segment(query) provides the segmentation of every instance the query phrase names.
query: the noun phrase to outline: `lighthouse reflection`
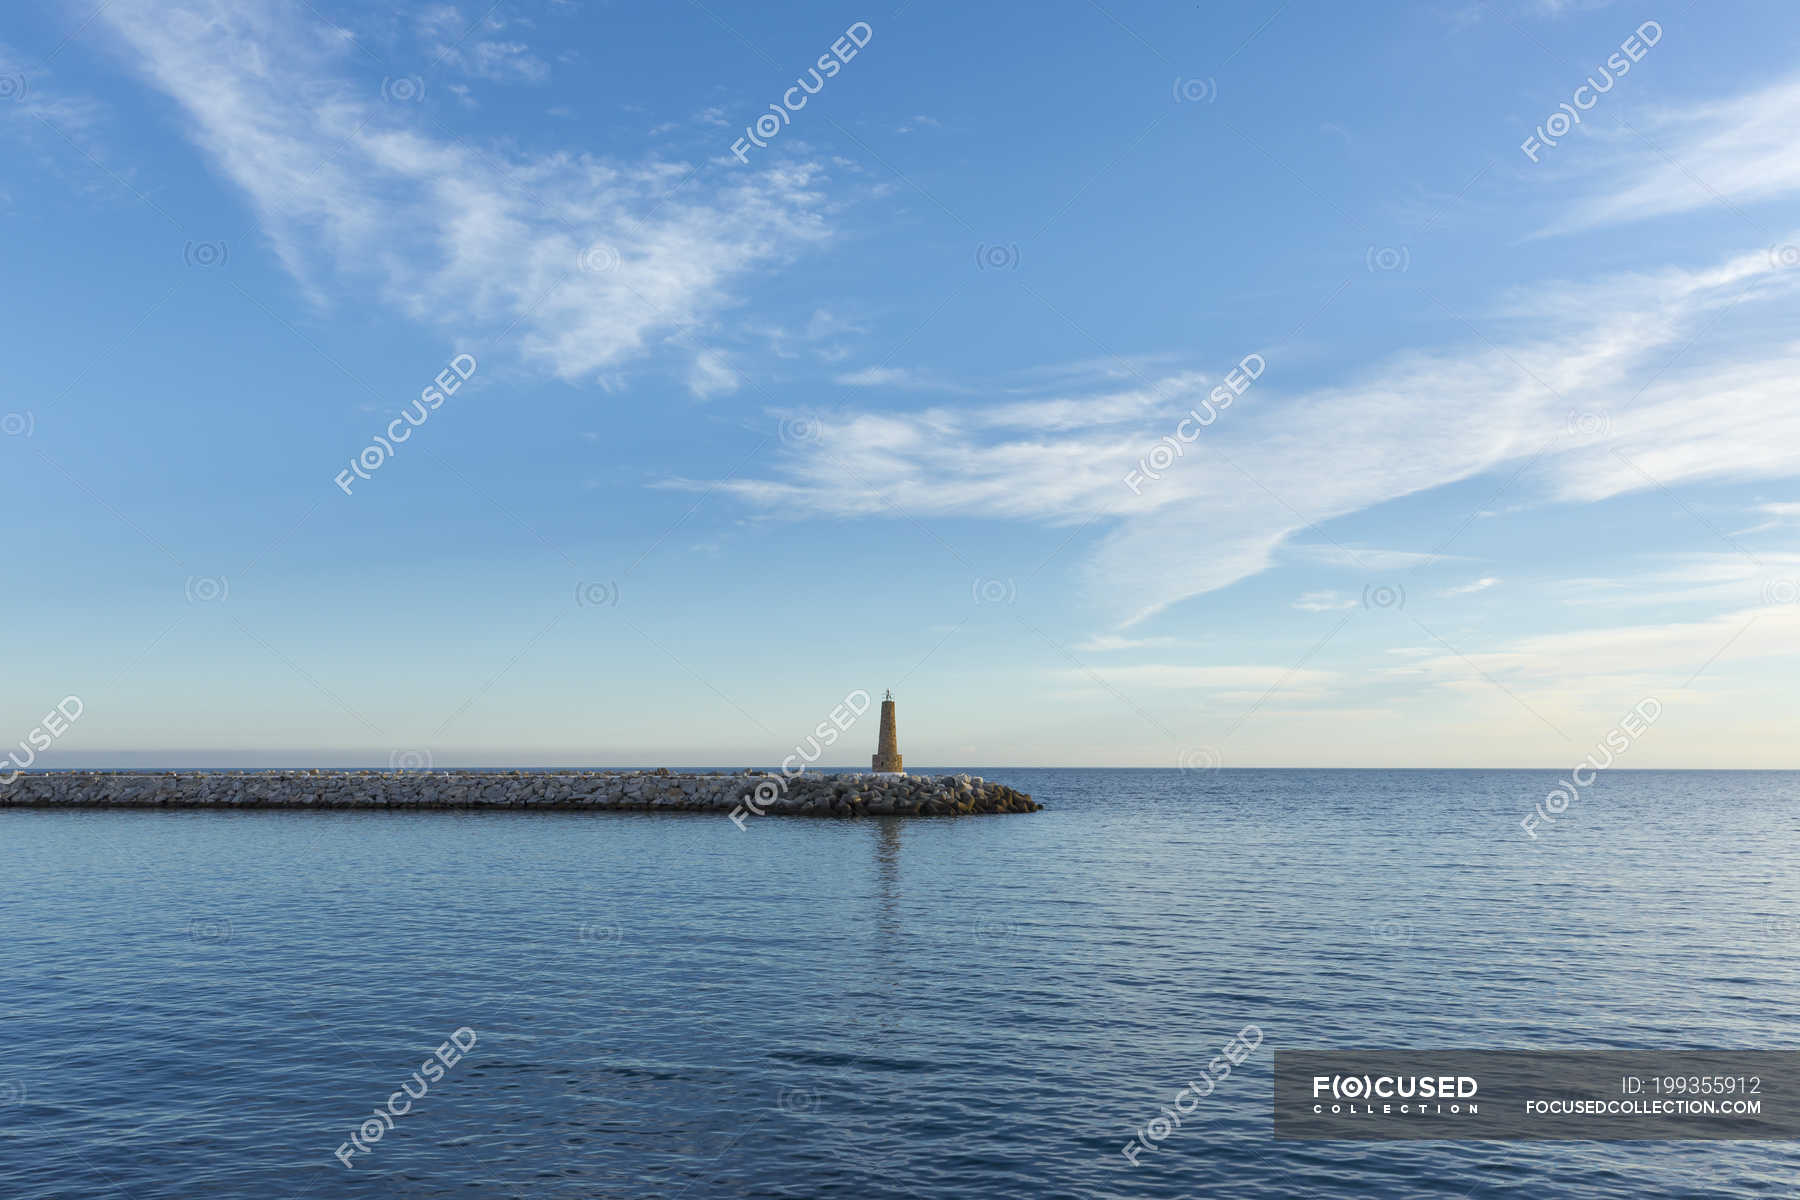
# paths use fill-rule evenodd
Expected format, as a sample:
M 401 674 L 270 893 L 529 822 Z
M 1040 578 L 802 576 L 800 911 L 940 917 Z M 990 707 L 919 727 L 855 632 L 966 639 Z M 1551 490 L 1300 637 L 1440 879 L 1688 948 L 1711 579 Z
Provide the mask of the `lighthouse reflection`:
M 851 1020 L 861 1032 L 885 1041 L 901 1027 L 900 1004 L 909 958 L 908 940 L 917 932 L 909 933 L 902 906 L 900 856 L 903 820 L 885 816 L 871 822 L 874 841 L 874 927 L 867 959 L 868 967 L 862 990 L 865 999 Z
M 875 834 L 876 894 L 876 916 L 881 948 L 889 949 L 902 933 L 903 924 L 899 911 L 901 830 L 903 823 L 900 819 L 890 817 L 877 819 Z

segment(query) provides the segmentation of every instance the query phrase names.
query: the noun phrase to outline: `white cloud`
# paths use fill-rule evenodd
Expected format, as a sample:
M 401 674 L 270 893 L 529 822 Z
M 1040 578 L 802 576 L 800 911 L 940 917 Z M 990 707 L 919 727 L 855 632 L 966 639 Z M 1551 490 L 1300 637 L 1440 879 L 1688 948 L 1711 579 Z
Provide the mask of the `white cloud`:
M 841 373 L 834 377 L 834 382 L 842 386 L 861 388 L 878 388 L 919 392 L 935 392 L 951 394 L 981 394 L 986 389 L 947 378 L 938 373 L 923 368 L 872 366 Z
M 1547 233 L 1559 233 L 1721 206 L 1721 200 L 1736 204 L 1773 199 L 1800 190 L 1800 157 L 1793 154 L 1793 131 L 1800 126 L 1800 76 L 1757 91 L 1708 102 L 1657 111 L 1604 143 L 1584 146 L 1596 184 L 1593 192 Z
M 1572 12 L 1588 11 L 1608 6 L 1615 0 L 1533 0 L 1532 6 L 1539 14 L 1554 18 L 1564 16 Z
M 1743 536 L 1782 527 L 1800 522 L 1800 503 L 1777 502 L 1758 505 L 1752 511 L 1760 514 L 1766 518 L 1755 525 L 1741 530 L 1733 531 L 1733 536 Z
M 1497 585 L 1502 581 L 1498 577 L 1482 577 L 1466 584 L 1451 587 L 1443 590 L 1441 594 L 1447 597 L 1463 596 L 1484 591 Z
M 1437 655 L 1393 672 L 1422 673 L 1438 685 L 1479 695 L 1497 682 L 1534 705 L 1566 709 L 1581 702 L 1601 699 L 1629 703 L 1646 694 L 1668 699 L 1687 692 L 1702 694 L 1729 686 L 1725 681 L 1732 665 L 1800 654 L 1800 603 L 1788 602 L 1729 611 L 1698 621 L 1638 625 L 1529 636 L 1512 641 L 1499 650 Z
M 716 350 L 706 350 L 697 354 L 687 378 L 688 387 L 693 394 L 703 399 L 736 391 L 740 384 L 739 374 L 731 368 L 724 352 Z
M 834 382 L 844 386 L 861 387 L 925 387 L 923 374 L 907 368 L 868 367 L 835 376 Z
M 239 6 L 218 0 L 113 0 L 97 17 L 122 39 L 139 71 L 186 109 L 195 140 L 248 196 L 279 259 L 321 304 L 331 282 L 368 286 L 409 316 L 471 342 L 510 328 L 525 356 L 567 380 L 588 379 L 655 350 L 671 332 L 699 326 L 731 299 L 731 285 L 751 270 L 783 261 L 827 236 L 814 168 L 803 164 L 702 176 L 676 191 L 692 168 L 663 160 L 623 162 L 570 153 L 505 157 L 434 136 L 415 124 L 409 105 L 383 100 L 370 84 L 353 81 L 349 35 L 320 24 L 291 2 Z
M 1285 694 L 1290 690 L 1317 692 L 1336 683 L 1338 677 L 1335 672 L 1279 666 L 1246 665 L 1234 666 L 1203 666 L 1168 664 L 1147 664 L 1130 666 L 1062 670 L 1055 673 L 1063 683 L 1076 686 L 1098 682 L 1124 692 L 1137 689 L 1177 690 L 1218 690 L 1241 691 L 1255 699 L 1256 694 L 1279 686 Z
M 1314 612 L 1337 611 L 1355 608 L 1358 602 L 1355 598 L 1344 596 L 1333 590 L 1322 590 L 1307 593 L 1296 599 L 1291 607 L 1303 611 Z
M 509 42 L 481 41 L 468 50 L 467 70 L 480 77 L 499 82 L 542 82 L 550 76 L 549 65 L 531 53 L 523 43 Z
M 1125 625 L 1268 568 L 1282 544 L 1330 519 L 1519 462 L 1538 461 L 1562 499 L 1587 500 L 1700 479 L 1754 479 L 1800 472 L 1800 411 L 1787 400 L 1800 363 L 1783 348 L 1733 346 L 1724 362 L 1694 362 L 1686 373 L 1669 368 L 1670 359 L 1722 310 L 1741 323 L 1758 305 L 1792 301 L 1800 275 L 1750 251 L 1707 268 L 1623 275 L 1578 288 L 1550 286 L 1511 299 L 1490 325 L 1499 336 L 1440 351 L 1412 351 L 1354 373 L 1345 383 L 1285 396 L 1274 394 L 1280 364 L 1134 496 L 1124 477 L 1205 393 L 1202 374 L 1167 374 L 1126 389 L 958 407 L 853 414 L 826 422 L 818 442 L 790 449 L 771 479 L 730 480 L 721 487 L 759 505 L 829 515 L 963 515 L 1072 525 L 1102 517 L 1102 535 L 1086 566 L 1094 593 Z M 1374 569 L 1360 551 L 1311 543 L 1306 550 Z M 1607 412 L 1608 438 L 1570 420 L 1578 412 Z M 1659 380 L 1635 400 L 1630 389 L 1649 373 Z
M 794 328 L 781 324 L 747 325 L 745 331 L 765 340 L 771 352 L 780 358 L 795 359 L 808 355 L 822 362 L 836 364 L 851 356 L 849 344 L 868 332 L 868 327 L 856 318 L 829 307 L 816 308 L 803 325 Z
M 1624 577 L 1575 579 L 1564 581 L 1559 589 L 1564 603 L 1615 608 L 1682 605 L 1703 606 L 1712 609 L 1734 610 L 1750 604 L 1775 602 L 1800 593 L 1800 553 L 1737 552 L 1680 555 Z
M 1114 652 L 1157 647 L 1165 647 L 1179 644 L 1177 639 L 1169 637 L 1129 638 L 1114 634 L 1099 634 L 1091 636 L 1073 647 L 1075 651 L 1084 653 L 1105 652 Z
M 1367 571 L 1393 572 L 1407 570 L 1432 563 L 1459 561 L 1457 556 L 1424 552 L 1394 550 L 1355 545 L 1323 544 L 1290 544 L 1283 547 L 1283 556 L 1332 566 Z
M 57 84 L 54 74 L 0 41 L 0 134 L 61 153 L 66 147 L 65 138 L 97 158 L 99 147 L 92 135 L 107 114 L 102 105 L 88 97 L 73 94 Z
M 1547 284 L 1508 299 L 1486 333 L 1457 348 L 1403 353 L 1355 371 L 1342 384 L 1278 395 L 1279 361 L 1249 395 L 1204 430 L 1160 476 L 1131 491 L 1124 478 L 1204 395 L 1205 377 L 1192 372 L 1133 378 L 1137 386 L 992 404 L 858 413 L 826 421 L 818 442 L 789 449 L 770 478 L 727 481 L 722 488 L 760 506 L 834 515 L 967 515 L 1060 525 L 1101 520 L 1099 541 L 1086 565 L 1092 592 L 1125 625 L 1268 568 L 1290 538 L 1309 537 L 1301 553 L 1369 569 L 1413 560 L 1414 551 L 1381 556 L 1318 543 L 1315 525 L 1514 463 L 1535 463 L 1561 499 L 1588 500 L 1695 480 L 1766 478 L 1800 471 L 1800 412 L 1789 399 L 1800 359 L 1782 346 L 1736 344 L 1705 361 L 1689 347 L 1698 332 L 1729 309 L 1735 327 L 1749 330 L 1751 312 L 1780 312 L 1800 285 L 1800 270 L 1781 270 L 1761 252 L 1746 252 L 1707 268 L 1630 274 L 1579 285 Z M 1570 419 L 1584 413 L 1606 414 L 1602 429 Z
M 1713 365 L 1662 375 L 1614 424 L 1612 436 L 1595 447 L 1595 452 L 1579 463 L 1566 460 L 1560 465 L 1560 495 L 1572 500 L 1590 500 L 1693 481 L 1774 479 L 1792 476 L 1800 466 L 1800 409 L 1793 405 L 1794 381 L 1800 374 L 1800 348 L 1784 347 L 1759 361 Z M 1703 407 L 1695 405 L 1695 396 L 1704 396 Z
M 550 65 L 532 53 L 527 45 L 515 40 L 497 40 L 494 36 L 507 27 L 507 22 L 496 16 L 497 5 L 472 25 L 456 7 L 449 5 L 435 5 L 421 11 L 417 23 L 425 54 L 431 63 L 461 70 L 476 77 L 499 83 L 541 83 L 549 78 Z

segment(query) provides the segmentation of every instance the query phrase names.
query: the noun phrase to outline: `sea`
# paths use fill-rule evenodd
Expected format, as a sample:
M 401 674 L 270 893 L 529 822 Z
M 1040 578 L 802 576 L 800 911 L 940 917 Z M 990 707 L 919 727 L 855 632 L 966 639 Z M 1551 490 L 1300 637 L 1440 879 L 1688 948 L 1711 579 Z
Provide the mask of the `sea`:
M 1566 777 L 1551 771 L 969 769 L 1032 793 L 1042 813 L 945 819 L 749 819 L 742 830 L 722 814 L 0 810 L 0 1196 L 9 1200 L 291 1198 L 595 1200 L 601 1197 L 1190 1198 L 1795 1197 L 1800 1146 L 1782 1142 L 1277 1142 L 1271 1125 L 1272 1054 L 1279 1048 L 1794 1049 L 1800 1037 L 1800 773 L 1609 771 L 1545 804 Z M 1221 1051 L 1254 1026 L 1255 1046 L 1176 1126 L 1151 1124 Z

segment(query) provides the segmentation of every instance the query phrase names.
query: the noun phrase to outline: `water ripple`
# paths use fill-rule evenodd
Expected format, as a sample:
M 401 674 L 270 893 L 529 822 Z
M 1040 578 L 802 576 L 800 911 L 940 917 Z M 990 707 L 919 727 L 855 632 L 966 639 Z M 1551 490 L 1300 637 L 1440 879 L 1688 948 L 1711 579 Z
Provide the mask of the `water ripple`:
M 0 1195 L 24 1199 L 228 1197 L 945 1197 L 1789 1197 L 1800 1152 L 1777 1143 L 1276 1143 L 1270 1136 L 1271 1058 L 1255 1054 L 1134 1169 L 1118 1150 L 1246 1023 L 1274 1046 L 1771 1047 L 1796 1045 L 1800 775 L 1611 771 L 1535 844 L 1517 821 L 1554 781 L 1548 772 L 985 771 L 1048 805 L 1034 817 L 932 822 L 760 822 L 742 834 L 727 820 L 623 814 L 0 812 L 8 885 L 0 894 L 0 1011 L 10 1035 L 0 1070 Z M 456 1028 L 479 1039 L 349 1171 L 332 1154 Z

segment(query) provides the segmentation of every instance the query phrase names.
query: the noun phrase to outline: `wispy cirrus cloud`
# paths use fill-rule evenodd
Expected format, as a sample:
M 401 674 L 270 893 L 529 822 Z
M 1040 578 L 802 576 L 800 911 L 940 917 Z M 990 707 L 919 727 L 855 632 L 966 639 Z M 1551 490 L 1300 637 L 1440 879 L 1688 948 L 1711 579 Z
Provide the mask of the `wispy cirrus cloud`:
M 786 261 L 830 236 L 816 166 L 790 161 L 747 175 L 651 157 L 626 162 L 577 151 L 531 155 L 484 149 L 434 130 L 408 104 L 382 98 L 382 79 L 349 32 L 318 21 L 309 6 L 285 0 L 247 6 L 215 0 L 111 0 L 95 18 L 116 36 L 137 71 L 181 105 L 193 140 L 250 201 L 276 255 L 316 302 L 326 304 L 337 289 L 365 287 L 414 320 L 466 336 L 510 330 L 525 358 L 567 380 L 586 380 L 660 349 L 671 333 L 707 327 L 749 272 Z M 724 382 L 717 360 L 695 359 L 689 381 L 717 391 Z
M 1453 586 L 1442 590 L 1441 595 L 1448 597 L 1456 597 L 1474 594 L 1487 590 L 1500 584 L 1501 580 L 1497 577 L 1488 576 L 1464 584 Z
M 1275 665 L 1196 665 L 1163 663 L 1101 668 L 1059 670 L 1054 675 L 1068 687 L 1105 686 L 1129 691 L 1148 690 L 1208 691 L 1229 693 L 1232 697 L 1254 696 L 1279 686 L 1285 695 L 1315 695 L 1339 681 L 1336 672 Z
M 834 381 L 843 386 L 863 388 L 898 388 L 912 390 L 938 390 L 955 391 L 964 389 L 931 373 L 912 368 L 877 366 L 857 369 L 839 374 Z
M 708 349 L 700 352 L 695 358 L 687 378 L 688 389 L 696 396 L 702 399 L 709 399 L 716 395 L 726 394 L 736 391 L 740 385 L 740 378 L 723 351 Z
M 1537 468 L 1528 487 L 1558 499 L 1581 502 L 1687 482 L 1780 477 L 1800 472 L 1800 415 L 1786 399 L 1800 362 L 1781 338 L 1698 351 L 1691 344 L 1725 311 L 1747 329 L 1750 313 L 1774 314 L 1800 290 L 1800 274 L 1750 250 L 1701 268 L 1632 273 L 1578 286 L 1550 283 L 1505 299 L 1483 333 L 1460 345 L 1405 353 L 1349 373 L 1343 384 L 1283 395 L 1272 374 L 1224 419 L 1210 425 L 1160 477 L 1134 491 L 1122 482 L 1134 463 L 1202 397 L 1207 379 L 1193 372 L 1135 378 L 1133 386 L 1078 395 L 1052 394 L 994 404 L 853 413 L 823 421 L 817 441 L 789 449 L 772 474 L 718 485 L 749 503 L 794 514 L 933 516 L 951 514 L 1063 524 L 1097 522 L 1101 532 L 1086 561 L 1093 597 L 1123 626 L 1267 569 L 1293 540 L 1367 571 L 1383 569 L 1375 557 L 1319 539 L 1324 522 L 1514 463 Z M 1692 397 L 1703 393 L 1716 400 L 1698 420 Z
M 1738 550 L 1713 553 L 1690 553 L 1659 559 L 1626 576 L 1580 578 L 1563 581 L 1558 591 L 1566 604 L 1612 608 L 1698 606 L 1727 611 L 1758 603 L 1782 603 L 1800 599 L 1800 553 Z
M 1757 524 L 1740 530 L 1733 531 L 1733 536 L 1745 536 L 1800 523 L 1800 503 L 1790 502 L 1773 502 L 1758 505 L 1753 511 L 1762 518 Z
M 65 138 L 92 156 L 100 149 L 93 134 L 107 116 L 105 108 L 92 97 L 71 92 L 61 86 L 50 70 L 7 44 L 0 41 L 0 135 L 45 149 L 62 147 Z
M 1319 590 L 1304 594 L 1293 602 L 1292 607 L 1300 611 L 1315 612 L 1339 611 L 1355 608 L 1359 602 L 1356 598 L 1347 596 L 1332 590 Z
M 1792 77 L 1756 91 L 1676 108 L 1661 107 L 1623 132 L 1591 147 L 1590 171 L 1599 182 L 1544 232 L 1564 233 L 1715 207 L 1774 199 L 1800 191 L 1800 157 L 1793 153 L 1793 131 L 1800 126 L 1800 77 Z
M 1456 556 L 1447 554 L 1332 543 L 1305 544 L 1291 543 L 1283 548 L 1283 558 L 1341 568 L 1349 568 L 1364 571 L 1394 572 L 1408 570 L 1438 562 L 1458 561 Z
M 1530 0 L 1530 8 L 1540 15 L 1556 18 L 1564 17 L 1572 13 L 1593 10 L 1609 6 L 1617 0 Z
M 1565 706 L 1579 697 L 1624 700 L 1648 694 L 1704 693 L 1720 687 L 1734 664 L 1800 654 L 1800 603 L 1789 602 L 1725 611 L 1702 620 L 1607 627 L 1516 638 L 1493 650 L 1431 656 L 1387 673 L 1487 697 L 1496 681 L 1536 704 Z
M 1107 653 L 1174 646 L 1180 644 L 1180 639 L 1169 637 L 1132 638 L 1111 634 L 1099 634 L 1090 637 L 1076 644 L 1072 649 L 1084 653 Z
M 417 17 L 418 33 L 430 60 L 495 83 L 542 83 L 550 77 L 551 66 L 517 38 L 500 39 L 499 35 L 509 26 L 496 5 L 472 21 L 454 5 L 442 4 L 427 6 Z

